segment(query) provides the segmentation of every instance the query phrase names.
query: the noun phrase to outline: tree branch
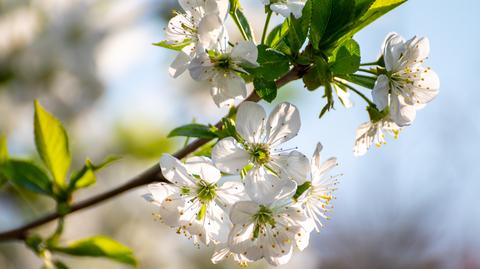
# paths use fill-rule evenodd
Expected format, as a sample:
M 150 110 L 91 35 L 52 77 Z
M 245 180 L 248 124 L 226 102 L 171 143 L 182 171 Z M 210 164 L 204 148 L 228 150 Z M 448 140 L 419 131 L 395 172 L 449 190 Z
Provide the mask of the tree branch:
M 163 176 L 159 165 L 155 164 L 147 170 L 120 186 L 83 201 L 73 204 L 68 214 L 75 212 L 80 210 L 100 203 L 127 191 L 141 186 L 156 182 L 168 182 Z M 61 216 L 57 213 L 51 213 L 32 222 L 15 229 L 3 232 L 0 233 L 0 241 L 13 240 L 24 240 L 27 236 L 30 230 L 45 224 L 59 218 Z M 306 70 L 307 66 L 298 65 L 293 67 L 290 71 L 276 81 L 277 88 L 280 88 L 290 82 L 301 78 Z M 181 159 L 192 153 L 210 141 L 212 139 L 197 139 L 174 154 L 176 158 Z M 254 92 L 244 101 L 250 101 L 257 102 L 262 99 Z M 222 124 L 220 120 L 216 125 L 216 127 L 221 128 Z

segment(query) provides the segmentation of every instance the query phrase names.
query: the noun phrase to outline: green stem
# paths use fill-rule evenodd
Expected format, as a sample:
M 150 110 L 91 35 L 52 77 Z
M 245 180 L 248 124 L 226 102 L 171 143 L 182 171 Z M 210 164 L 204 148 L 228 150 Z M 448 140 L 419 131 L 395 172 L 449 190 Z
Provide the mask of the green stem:
M 263 30 L 261 41 L 261 44 L 265 44 L 265 41 L 267 32 L 271 17 L 273 12 L 270 9 L 267 14 L 267 15 L 265 23 Z
M 367 97 L 362 93 L 350 85 L 341 81 L 337 80 L 335 80 L 335 81 L 343 86 L 344 86 L 351 90 L 361 97 L 363 99 L 370 105 L 374 105 L 374 103 Z
M 369 69 L 367 69 L 359 68 L 358 71 L 360 71 L 371 74 L 376 75 L 378 75 L 378 73 Z
M 376 62 L 362 63 L 361 62 L 360 66 L 371 66 L 378 65 L 378 64 L 377 60 Z
M 248 40 L 248 37 L 239 20 L 238 16 L 235 11 L 233 12 L 231 12 L 231 17 L 232 15 L 233 21 L 234 21 L 242 36 L 245 40 Z

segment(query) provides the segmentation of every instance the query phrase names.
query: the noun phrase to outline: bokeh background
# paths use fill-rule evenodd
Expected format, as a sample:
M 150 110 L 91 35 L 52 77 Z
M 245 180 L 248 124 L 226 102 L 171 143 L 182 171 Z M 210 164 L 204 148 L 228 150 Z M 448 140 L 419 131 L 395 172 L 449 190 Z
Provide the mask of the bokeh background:
M 354 269 L 399 268 L 480 268 L 480 167 L 478 163 L 480 128 L 478 94 L 480 89 L 478 81 L 480 1 L 412 0 L 371 25 L 355 37 L 361 46 L 363 63 L 377 58 L 382 41 L 388 32 L 395 31 L 408 38 L 414 35 L 428 36 L 431 42 L 431 56 L 428 63 L 441 77 L 441 94 L 420 113 L 413 125 L 380 149 L 373 149 L 360 159 L 352 155 L 355 128 L 368 118 L 361 99 L 352 97 L 356 105 L 348 111 L 339 104 L 320 121 L 317 116 L 324 103 L 321 91 L 309 92 L 296 82 L 282 89 L 277 102 L 288 99 L 300 107 L 303 124 L 300 134 L 291 143 L 310 156 L 317 141 L 324 143 L 324 156 L 337 156 L 340 162 L 337 173 L 343 173 L 334 211 L 324 230 L 311 238 L 311 247 L 295 256 L 285 268 Z M 166 139 L 165 135 L 172 128 L 195 120 L 204 123 L 216 122 L 224 113 L 214 106 L 204 85 L 192 82 L 187 73 L 179 79 L 170 78 L 166 70 L 175 53 L 150 45 L 163 38 L 163 29 L 174 8 L 178 8 L 175 0 L 31 0 L 0 0 L 0 132 L 7 133 L 11 155 L 34 157 L 32 102 L 36 97 L 67 125 L 77 168 L 86 156 L 98 160 L 112 154 L 124 156 L 120 162 L 100 173 L 97 185 L 78 194 L 79 200 L 118 185 L 154 163 L 163 152 L 172 152 L 183 144 L 182 140 Z M 68 219 L 64 237 L 67 241 L 97 234 L 110 235 L 134 249 L 139 258 L 141 269 L 172 268 L 236 268 L 235 263 L 229 262 L 214 266 L 208 262 L 213 249 L 193 247 L 191 242 L 153 219 L 155 208 L 141 198 L 145 188 L 140 188 L 100 205 L 71 215 Z M 0 189 L 0 230 L 13 228 L 54 209 L 49 201 L 6 185 Z M 21 242 L 0 242 L 0 269 L 40 268 L 40 262 Z M 127 268 L 122 265 L 99 259 L 64 258 L 72 268 Z M 259 1 L 247 0 L 244 5 L 258 33 L 263 22 Z M 258 262 L 250 268 L 269 268 L 264 262 Z M 37 232 L 51 231 L 53 225 L 47 225 Z M 232 28 L 232 38 L 238 38 L 236 31 Z

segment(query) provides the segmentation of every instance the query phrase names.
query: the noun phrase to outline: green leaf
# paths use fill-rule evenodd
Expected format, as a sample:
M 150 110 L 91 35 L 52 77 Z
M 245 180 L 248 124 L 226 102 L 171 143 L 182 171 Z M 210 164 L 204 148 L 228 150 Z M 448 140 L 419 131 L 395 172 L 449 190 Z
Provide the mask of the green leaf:
M 289 30 L 289 25 L 287 21 L 284 21 L 284 23 L 278 25 L 271 30 L 267 37 L 265 42 L 267 46 L 272 48 L 277 49 L 279 45 L 287 35 Z
M 50 196 L 53 196 L 52 183 L 50 179 L 46 173 L 39 167 L 32 163 L 28 161 L 12 159 L 5 163 L 0 166 L 0 173 L 4 175 L 12 184 L 19 187 L 33 192 Z
M 165 48 L 176 51 L 180 51 L 187 46 L 192 43 L 192 40 L 190 39 L 186 39 L 181 42 L 173 44 L 172 44 L 168 41 L 162 41 L 155 43 L 153 43 L 153 45 Z
M 254 87 L 257 94 L 264 100 L 270 103 L 276 98 L 277 94 L 277 87 L 275 82 L 274 81 L 270 81 L 260 78 L 255 78 L 254 82 Z
M 349 39 L 340 47 L 336 51 L 332 59 L 333 63 L 329 69 L 335 74 L 349 74 L 353 73 L 357 71 L 360 65 L 360 48 L 357 42 L 353 39 Z
M 385 118 L 389 113 L 389 109 L 388 107 L 381 111 L 379 111 L 375 105 L 368 105 L 366 109 L 369 115 L 370 120 L 374 123 L 379 121 Z
M 351 36 L 380 17 L 397 7 L 406 2 L 408 0 L 372 0 L 368 1 L 364 0 L 360 2 L 360 10 L 363 6 L 363 11 L 362 15 L 355 23 L 348 35 Z M 359 4 L 356 5 L 359 6 Z
M 320 113 L 319 118 L 322 118 L 326 113 L 327 112 L 334 107 L 333 93 L 332 86 L 332 85 L 328 83 L 324 85 L 325 91 L 325 92 L 323 97 L 327 99 L 327 103 L 325 105 L 322 109 Z
M 257 61 L 260 66 L 256 68 L 247 70 L 252 74 L 253 74 L 257 77 L 261 77 L 265 79 L 270 81 L 274 80 L 288 72 L 290 67 L 290 62 L 288 56 L 267 46 L 263 45 L 258 45 L 258 56 Z
M 68 137 L 66 132 L 60 121 L 44 110 L 44 109 L 36 99 L 35 104 L 34 129 L 36 146 L 41 158 L 51 173 L 54 179 L 54 182 L 59 186 L 64 186 L 66 176 L 70 166 L 71 159 L 68 142 Z
M 60 261 L 56 260 L 55 262 L 54 260 L 54 265 L 56 269 L 69 269 L 69 267 L 67 265 Z
M 189 124 L 173 129 L 168 135 L 168 137 L 179 137 L 177 136 L 194 137 L 207 139 L 211 139 L 219 137 L 218 136 L 213 128 L 205 125 L 194 123 L 190 124 Z
M 217 131 L 218 138 L 221 139 L 227 137 L 237 137 L 238 135 L 236 131 L 235 123 L 232 118 L 225 117 L 221 120 L 222 122 L 222 127 L 221 129 Z
M 307 37 L 308 29 L 305 30 L 302 23 L 303 23 L 301 19 L 296 19 L 292 16 L 291 16 L 285 20 L 288 25 L 289 29 L 287 33 L 287 38 L 288 44 L 293 53 L 298 53 L 303 46 L 305 42 Z
M 8 151 L 7 140 L 5 136 L 1 134 L 0 135 L 0 187 L 1 187 L 8 181 L 1 171 L 1 166 L 8 161 Z
M 314 65 L 309 68 L 303 77 L 303 81 L 307 89 L 312 91 L 323 85 L 327 84 L 331 79 L 331 75 L 328 66 L 327 62 L 321 57 L 314 57 Z
M 110 157 L 101 163 L 97 165 L 93 164 L 89 159 L 87 159 L 83 168 L 79 171 L 72 173 L 69 185 L 69 190 L 71 191 L 90 186 L 96 183 L 96 179 L 95 172 L 109 165 L 120 158 L 116 157 Z
M 301 185 L 298 186 L 296 192 L 292 198 L 296 201 L 303 193 L 308 190 L 311 186 L 312 185 L 310 181 L 307 181 Z
M 247 36 L 248 40 L 253 40 L 253 32 L 248 20 L 243 12 L 241 8 L 237 8 L 235 11 L 238 18 L 238 20 L 241 26 L 245 32 L 246 36 Z
M 102 236 L 96 236 L 90 238 L 79 240 L 71 243 L 67 246 L 63 247 L 53 247 L 52 250 L 54 251 L 63 253 L 75 256 L 79 256 L 100 257 L 107 258 L 118 262 L 136 266 L 137 262 L 132 251 L 127 247 L 119 243 L 108 237 Z
M 312 45 L 315 49 L 318 49 L 321 40 L 326 31 L 329 24 L 330 19 L 334 2 L 341 1 L 343 0 L 308 0 L 305 6 L 303 11 L 302 18 L 305 22 L 304 21 L 304 25 L 308 25 L 310 29 L 310 33 L 309 37 Z

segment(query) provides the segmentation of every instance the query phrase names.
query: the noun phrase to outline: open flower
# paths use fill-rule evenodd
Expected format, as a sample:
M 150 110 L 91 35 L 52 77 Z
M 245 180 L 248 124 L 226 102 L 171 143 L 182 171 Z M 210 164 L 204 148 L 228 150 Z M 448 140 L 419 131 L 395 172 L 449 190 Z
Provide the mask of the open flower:
M 263 5 L 270 5 L 270 9 L 275 12 L 280 14 L 285 17 L 289 17 L 291 13 L 292 14 L 293 14 L 295 18 L 299 19 L 302 15 L 302 11 L 307 1 L 308 0 L 262 0 Z
M 438 93 L 440 83 L 438 77 L 434 71 L 427 67 L 422 66 L 429 53 L 429 42 L 427 38 L 420 38 L 414 37 L 406 42 L 399 34 L 394 33 L 389 35 L 386 39 L 383 50 L 383 56 L 387 74 L 383 74 L 378 77 L 372 92 L 373 100 L 379 110 L 382 110 L 389 106 L 391 119 L 399 126 L 405 126 L 411 124 L 415 118 L 416 114 L 416 109 L 422 108 L 425 104 L 431 101 Z
M 232 257 L 234 261 L 238 263 L 241 267 L 246 267 L 251 260 L 248 259 L 242 254 L 233 253 L 229 248 L 227 243 L 223 244 L 220 244 L 216 246 L 214 253 L 211 258 L 211 260 L 213 264 L 217 264 L 229 258 L 230 257 Z
M 390 133 L 395 139 L 398 137 L 401 127 L 391 120 L 388 115 L 386 117 L 375 122 L 371 121 L 366 122 L 362 124 L 357 128 L 354 149 L 354 156 L 361 156 L 365 154 L 373 143 L 378 147 L 384 144 L 386 144 L 384 132 Z
M 247 192 L 252 199 L 271 194 L 272 187 L 281 181 L 278 177 L 285 179 L 291 179 L 297 181 L 300 185 L 304 182 L 309 171 L 309 160 L 301 153 L 295 150 L 289 151 L 276 147 L 296 136 L 301 126 L 299 111 L 295 106 L 289 103 L 282 103 L 277 105 L 266 121 L 266 112 L 261 106 L 253 102 L 245 102 L 239 106 L 236 118 L 236 129 L 240 137 L 238 142 L 232 137 L 220 140 L 212 150 L 212 158 L 215 164 L 221 171 L 232 174 L 239 174 L 248 164 L 252 166 L 244 178 Z
M 334 198 L 333 191 L 335 191 L 338 180 L 338 176 L 328 176 L 329 171 L 337 166 L 337 160 L 333 157 L 328 159 L 323 163 L 320 162 L 320 154 L 323 147 L 319 142 L 311 160 L 311 172 L 310 181 L 305 183 L 303 186 L 305 190 L 300 196 L 298 200 L 304 206 L 306 214 L 313 222 L 315 230 L 318 232 L 320 227 L 323 227 L 322 219 L 328 219 L 326 213 L 332 209 L 330 202 Z
M 224 34 L 225 29 L 223 24 L 228 12 L 229 0 L 201 0 L 197 1 L 179 0 L 180 6 L 184 9 L 184 13 L 177 13 L 168 23 L 166 30 L 166 37 L 165 44 L 181 48 L 181 50 L 169 69 L 170 74 L 174 77 L 181 75 L 187 69 L 191 59 L 196 55 L 197 51 L 202 51 L 204 43 L 199 46 L 200 40 L 199 36 L 210 36 L 210 40 L 218 39 Z
M 228 239 L 228 245 L 231 252 L 241 254 L 250 261 L 255 261 L 263 258 L 269 263 L 275 266 L 285 264 L 290 260 L 295 245 L 300 251 L 308 246 L 310 230 L 305 227 L 309 227 L 308 220 L 302 207 L 298 205 L 292 205 L 292 197 L 295 193 L 296 189 L 296 182 L 289 180 L 285 180 L 273 190 L 278 193 L 273 199 L 269 198 L 253 199 L 253 201 L 241 201 L 234 204 L 231 209 L 230 216 L 233 226 Z
M 238 43 L 232 48 L 228 45 L 228 37 L 224 34 L 221 39 L 211 40 L 212 36 L 208 37 L 202 37 L 202 44 L 216 44 L 214 45 L 204 45 L 207 49 L 196 56 L 191 62 L 189 66 L 190 73 L 193 79 L 201 81 L 208 81 L 211 85 L 211 95 L 216 105 L 219 107 L 229 106 L 233 104 L 235 100 L 241 100 L 245 99 L 247 94 L 246 83 L 239 73 L 248 73 L 241 67 L 254 67 L 258 66 L 257 60 L 258 54 L 257 46 L 251 41 L 242 41 Z
M 161 158 L 160 163 L 163 176 L 173 184 L 163 183 L 152 184 L 148 186 L 149 192 L 145 197 L 148 200 L 159 206 L 159 213 L 163 222 L 169 226 L 178 228 L 177 233 L 183 232 L 187 237 L 193 237 L 195 243 L 200 242 L 208 245 L 212 240 L 214 244 L 226 242 L 226 237 L 231 225 L 227 217 L 228 211 L 231 205 L 244 197 L 244 186 L 239 182 L 226 182 L 219 187 L 217 183 L 221 176 L 220 171 L 212 164 L 211 160 L 205 157 L 190 157 L 184 164 L 172 156 L 165 153 Z

